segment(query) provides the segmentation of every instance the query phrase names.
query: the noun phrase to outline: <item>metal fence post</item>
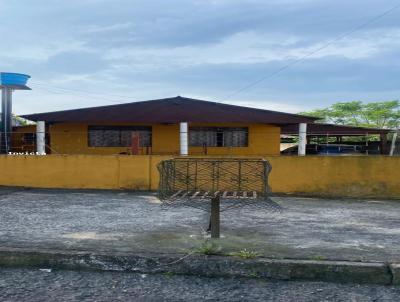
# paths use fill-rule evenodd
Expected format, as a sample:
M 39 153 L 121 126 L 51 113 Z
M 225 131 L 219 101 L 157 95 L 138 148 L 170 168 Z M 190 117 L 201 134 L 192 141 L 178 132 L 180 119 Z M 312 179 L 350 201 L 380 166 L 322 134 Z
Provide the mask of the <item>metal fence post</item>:
M 211 211 L 210 218 L 211 234 L 211 238 L 220 238 L 220 198 L 219 193 L 218 195 L 212 198 L 211 201 Z

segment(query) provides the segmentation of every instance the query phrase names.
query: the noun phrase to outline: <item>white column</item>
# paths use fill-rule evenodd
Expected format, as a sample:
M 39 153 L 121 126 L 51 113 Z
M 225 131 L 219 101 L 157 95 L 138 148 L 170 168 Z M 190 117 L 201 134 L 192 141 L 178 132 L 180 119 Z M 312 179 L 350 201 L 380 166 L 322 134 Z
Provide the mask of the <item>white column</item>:
M 36 126 L 36 148 L 37 154 L 44 155 L 45 153 L 45 122 L 43 121 L 37 121 Z
M 188 154 L 188 123 L 186 122 L 181 122 L 180 125 L 180 155 L 183 156 L 187 156 Z
M 394 132 L 393 135 L 391 145 L 390 151 L 389 155 L 392 156 L 394 155 L 394 153 L 396 146 L 396 142 L 398 134 L 398 131 Z
M 305 123 L 300 123 L 299 126 L 299 137 L 298 150 L 298 154 L 299 156 L 303 156 L 306 155 L 306 151 L 307 135 L 307 124 Z

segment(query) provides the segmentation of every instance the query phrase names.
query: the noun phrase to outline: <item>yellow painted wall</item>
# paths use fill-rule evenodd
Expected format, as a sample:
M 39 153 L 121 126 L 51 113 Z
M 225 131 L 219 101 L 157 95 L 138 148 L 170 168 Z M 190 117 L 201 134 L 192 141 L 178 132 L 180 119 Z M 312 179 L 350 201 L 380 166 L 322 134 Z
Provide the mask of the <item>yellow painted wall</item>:
M 161 160 L 170 158 L 170 156 L 159 156 L 77 155 L 18 156 L 10 156 L 0 155 L 0 185 L 48 188 L 105 189 L 131 189 L 140 190 L 157 189 L 159 179 L 156 167 Z M 274 193 L 284 193 L 334 196 L 392 198 L 400 198 L 400 157 L 371 156 L 349 157 L 320 157 L 316 156 L 298 157 L 274 157 L 266 157 L 271 163 L 273 168 L 270 177 L 270 184 Z
M 280 157 L 266 157 L 271 162 L 273 169 L 271 173 L 270 183 L 274 192 L 291 193 L 303 193 L 316 195 L 362 197 L 381 197 L 400 198 L 400 157 L 378 156 L 308 156 L 304 157 L 292 156 L 284 156 Z
M 166 125 L 156 124 L 152 126 L 152 148 L 153 154 L 179 154 L 179 124 L 172 124 Z
M 254 124 L 248 125 L 231 123 L 233 124 L 190 124 L 190 126 L 202 126 L 209 127 L 213 126 L 220 127 L 249 127 L 249 143 L 248 147 L 208 147 L 208 155 L 279 155 L 280 151 L 280 127 L 271 125 L 261 124 Z M 63 123 L 50 125 L 50 141 L 52 154 L 100 154 L 104 155 L 111 154 L 118 154 L 122 152 L 126 152 L 129 148 L 123 147 L 88 147 L 88 135 L 87 130 L 88 126 L 85 124 L 72 124 Z M 179 154 L 179 124 L 153 124 L 152 127 L 152 154 L 160 155 L 167 154 Z M 198 155 L 203 154 L 203 147 L 190 147 L 188 152 L 192 155 Z M 118 124 L 121 125 L 129 125 L 127 124 Z
M 88 146 L 87 131 L 87 126 L 83 124 L 55 124 L 49 126 L 50 138 L 51 153 L 54 154 L 97 154 L 93 152 Z M 101 154 L 100 151 L 98 154 Z
M 11 156 L 0 155 L 0 186 L 17 186 L 47 188 L 106 189 L 123 189 L 146 190 L 157 187 L 158 177 L 155 172 L 155 165 L 164 157 L 152 156 L 123 156 L 113 155 L 109 156 L 89 155 L 57 155 L 35 156 L 25 156 L 21 155 Z M 155 183 L 151 180 L 155 178 Z

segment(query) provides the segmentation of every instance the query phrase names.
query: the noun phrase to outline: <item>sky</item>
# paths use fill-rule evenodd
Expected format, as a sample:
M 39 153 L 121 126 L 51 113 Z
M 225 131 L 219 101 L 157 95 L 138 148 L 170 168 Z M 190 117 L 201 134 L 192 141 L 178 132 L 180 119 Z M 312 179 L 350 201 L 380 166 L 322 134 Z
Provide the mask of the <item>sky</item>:
M 0 0 L 0 71 L 25 73 L 32 76 L 29 84 L 33 91 L 18 91 L 14 93 L 13 110 L 16 115 L 172 97 L 178 95 L 207 100 L 295 113 L 329 106 L 331 103 L 358 100 L 367 102 L 400 99 L 400 7 L 375 22 L 368 22 L 393 7 L 400 4 L 400 0 L 169 0 Z M 344 34 L 367 22 L 368 24 L 340 39 Z M 294 62 L 295 64 L 272 76 L 278 70 Z M 309 55 L 327 44 L 329 46 Z

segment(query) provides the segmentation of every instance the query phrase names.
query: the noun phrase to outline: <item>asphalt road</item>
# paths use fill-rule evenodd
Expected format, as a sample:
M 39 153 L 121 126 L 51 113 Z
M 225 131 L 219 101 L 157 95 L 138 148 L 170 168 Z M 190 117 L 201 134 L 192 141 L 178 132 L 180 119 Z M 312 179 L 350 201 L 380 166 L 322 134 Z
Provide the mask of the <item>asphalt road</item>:
M 185 253 L 201 246 L 206 238 L 203 231 L 208 225 L 208 214 L 200 210 L 186 207 L 170 208 L 161 206 L 154 193 L 142 192 L 107 191 L 45 190 L 0 189 L 0 247 L 5 248 L 49 249 L 133 253 Z M 349 200 L 283 197 L 273 197 L 275 201 L 285 208 L 281 214 L 249 207 L 223 212 L 221 216 L 221 238 L 220 243 L 223 252 L 229 253 L 247 249 L 269 258 L 326 259 L 332 260 L 377 261 L 400 262 L 400 221 L 399 217 L 400 205 L 399 201 L 381 200 Z
M 318 301 L 399 301 L 400 293 L 400 287 L 390 287 L 371 285 L 338 284 L 317 282 L 279 282 L 251 279 L 202 278 L 193 276 L 159 275 L 148 275 L 120 272 L 88 272 L 66 271 L 51 271 L 35 269 L 0 269 L 0 301 L 132 301 L 283 301 L 287 302 Z

